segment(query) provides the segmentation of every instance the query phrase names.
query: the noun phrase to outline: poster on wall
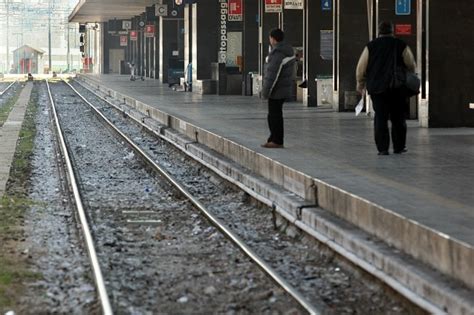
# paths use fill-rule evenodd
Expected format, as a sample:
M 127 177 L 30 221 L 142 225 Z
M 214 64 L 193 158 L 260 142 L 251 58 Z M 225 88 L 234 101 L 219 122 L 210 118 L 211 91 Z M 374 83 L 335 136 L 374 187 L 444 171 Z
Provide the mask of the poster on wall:
M 320 30 L 320 55 L 323 60 L 329 60 L 327 61 L 333 60 L 334 42 L 333 31 L 331 30 Z
M 265 12 L 268 13 L 281 13 L 283 8 L 282 1 L 284 0 L 265 0 Z
M 226 66 L 229 67 L 239 67 L 241 66 L 239 58 L 240 57 L 242 56 L 242 32 L 228 32 L 228 46 L 226 62 Z
M 243 5 L 242 0 L 229 0 L 228 3 L 228 21 L 242 21 L 243 19 Z
M 285 0 L 284 4 L 284 8 L 287 9 L 296 9 L 303 10 L 304 8 L 304 0 Z

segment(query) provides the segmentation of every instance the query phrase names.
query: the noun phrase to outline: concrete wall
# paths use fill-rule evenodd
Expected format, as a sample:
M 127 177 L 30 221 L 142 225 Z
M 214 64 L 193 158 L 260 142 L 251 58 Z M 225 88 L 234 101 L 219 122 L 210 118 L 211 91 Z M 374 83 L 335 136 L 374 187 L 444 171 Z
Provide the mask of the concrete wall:
M 103 24 L 104 30 L 104 49 L 103 47 L 104 56 L 103 73 L 109 73 L 110 65 L 110 58 L 109 51 L 112 49 L 122 49 L 126 52 L 127 47 L 120 47 L 120 36 L 116 35 L 116 36 L 109 34 L 109 31 L 117 31 L 117 27 L 111 24 L 115 23 L 112 21 Z M 117 23 L 121 26 L 121 20 L 117 20 Z M 128 38 L 128 43 L 130 46 L 130 42 Z

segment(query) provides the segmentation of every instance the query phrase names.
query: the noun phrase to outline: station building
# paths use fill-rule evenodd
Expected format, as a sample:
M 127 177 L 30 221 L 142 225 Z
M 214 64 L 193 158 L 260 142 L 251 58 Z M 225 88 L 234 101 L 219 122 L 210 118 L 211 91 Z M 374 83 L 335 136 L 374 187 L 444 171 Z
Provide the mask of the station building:
M 298 57 L 298 76 L 294 89 L 294 98 L 305 106 L 330 106 L 336 111 L 351 111 L 358 102 L 355 78 L 355 70 L 358 59 L 366 43 L 377 37 L 377 26 L 382 19 L 394 22 L 396 35 L 408 43 L 416 57 L 418 73 L 422 82 L 421 93 L 411 101 L 410 118 L 418 120 L 422 127 L 474 127 L 474 92 L 472 88 L 474 59 L 470 52 L 474 37 L 472 32 L 474 4 L 471 0 L 442 1 L 422 0 L 160 0 L 117 1 L 113 0 L 81 0 L 71 14 L 68 21 L 83 24 L 85 68 L 94 73 L 127 73 L 129 63 L 134 63 L 140 75 L 171 84 L 188 75 L 193 87 L 193 93 L 253 95 L 258 97 L 263 68 L 269 45 L 268 32 L 277 26 L 284 30 Z M 306 88 L 297 87 L 306 80 Z
M 13 51 L 13 66 L 12 70 L 19 74 L 25 74 L 30 73 L 35 74 L 42 73 L 44 66 L 44 60 L 43 56 L 45 52 L 40 49 L 34 48 L 28 45 L 23 45 Z

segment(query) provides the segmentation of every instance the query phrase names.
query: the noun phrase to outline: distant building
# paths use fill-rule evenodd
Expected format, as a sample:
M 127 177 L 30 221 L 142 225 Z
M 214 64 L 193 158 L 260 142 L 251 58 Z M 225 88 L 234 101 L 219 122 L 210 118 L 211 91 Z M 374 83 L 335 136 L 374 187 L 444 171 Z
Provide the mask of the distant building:
M 12 72 L 19 74 L 25 74 L 29 73 L 36 74 L 43 73 L 44 63 L 43 56 L 45 52 L 40 49 L 34 48 L 28 45 L 24 45 L 13 51 L 13 63 Z

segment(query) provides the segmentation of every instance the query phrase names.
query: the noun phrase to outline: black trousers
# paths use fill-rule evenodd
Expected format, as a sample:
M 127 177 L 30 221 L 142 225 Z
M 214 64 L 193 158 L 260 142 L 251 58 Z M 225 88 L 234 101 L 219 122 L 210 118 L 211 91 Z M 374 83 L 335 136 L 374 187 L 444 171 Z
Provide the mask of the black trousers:
M 268 99 L 268 114 L 267 118 L 268 124 L 270 131 L 270 135 L 267 141 L 275 143 L 281 145 L 285 142 L 283 141 L 284 135 L 284 125 L 282 108 L 283 108 L 284 99 Z
M 400 151 L 405 149 L 407 128 L 405 116 L 409 105 L 409 99 L 397 90 L 390 90 L 380 94 L 371 95 L 375 112 L 374 126 L 376 146 L 379 152 L 388 151 L 390 144 L 390 140 L 388 124 L 389 118 L 391 122 L 391 133 L 393 144 L 393 151 Z

